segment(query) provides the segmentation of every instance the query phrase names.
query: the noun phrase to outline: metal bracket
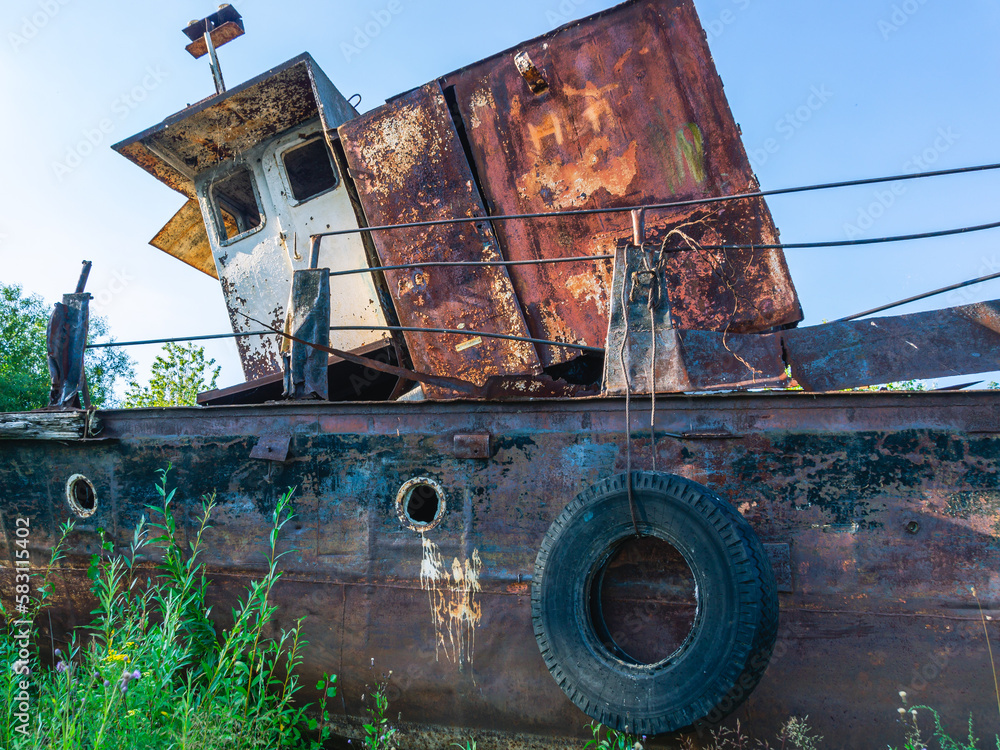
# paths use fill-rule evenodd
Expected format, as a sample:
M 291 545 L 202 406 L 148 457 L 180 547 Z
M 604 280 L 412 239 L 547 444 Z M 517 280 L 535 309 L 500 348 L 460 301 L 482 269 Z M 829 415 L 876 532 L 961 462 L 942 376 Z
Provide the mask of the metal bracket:
M 285 398 L 300 399 L 317 398 L 326 401 L 329 397 L 328 374 L 329 356 L 324 350 L 308 344 L 315 344 L 325 347 L 329 345 L 330 323 L 330 313 L 329 269 L 304 269 L 294 271 L 285 330 L 296 338 L 283 338 L 282 353 L 285 364 L 285 383 L 284 394 Z
M 770 561 L 774 575 L 777 589 L 781 593 L 794 593 L 794 584 L 791 559 L 790 543 L 763 543 L 763 547 Z
M 454 436 L 454 453 L 456 458 L 469 459 L 489 459 L 492 455 L 492 442 L 490 433 L 481 433 L 477 434 L 458 434 Z
M 263 435 L 250 453 L 251 458 L 267 460 L 278 462 L 283 462 L 287 460 L 289 451 L 291 437 L 288 435 Z
M 51 383 L 49 407 L 64 408 L 81 408 L 81 393 L 87 401 L 84 368 L 84 354 L 89 327 L 89 301 L 92 296 L 84 291 L 91 267 L 91 261 L 84 261 L 81 275 L 74 294 L 63 295 L 62 303 L 55 303 L 47 328 L 47 352 Z
M 532 62 L 527 52 L 520 52 L 515 55 L 514 62 L 517 69 L 528 85 L 531 92 L 536 95 L 545 92 L 548 88 L 548 84 L 544 77 L 538 69 Z
M 659 392 L 680 392 L 690 389 L 690 382 L 684 364 L 677 332 L 672 323 L 669 301 L 665 299 L 654 310 L 650 320 L 648 287 L 659 272 L 649 265 L 646 252 L 635 245 L 616 249 L 604 373 L 604 394 L 609 395 L 622 395 L 626 393 L 649 393 L 649 374 L 655 351 L 656 363 L 656 377 L 655 390 Z M 659 286 L 664 287 L 665 283 L 661 278 Z

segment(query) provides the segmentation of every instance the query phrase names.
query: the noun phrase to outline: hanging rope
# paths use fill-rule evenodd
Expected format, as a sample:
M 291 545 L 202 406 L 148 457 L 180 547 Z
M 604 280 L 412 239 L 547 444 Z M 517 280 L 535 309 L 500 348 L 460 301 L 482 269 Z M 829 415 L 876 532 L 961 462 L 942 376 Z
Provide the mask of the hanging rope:
M 625 329 L 619 353 L 626 388 L 625 395 L 625 431 L 626 453 L 626 486 L 630 512 L 636 538 L 642 538 L 638 526 L 636 509 L 633 491 L 632 474 L 631 439 L 630 402 L 631 387 L 628 368 L 626 353 L 630 336 L 630 327 L 628 311 L 628 304 L 631 297 L 627 257 L 627 249 L 623 254 L 621 302 L 625 325 Z

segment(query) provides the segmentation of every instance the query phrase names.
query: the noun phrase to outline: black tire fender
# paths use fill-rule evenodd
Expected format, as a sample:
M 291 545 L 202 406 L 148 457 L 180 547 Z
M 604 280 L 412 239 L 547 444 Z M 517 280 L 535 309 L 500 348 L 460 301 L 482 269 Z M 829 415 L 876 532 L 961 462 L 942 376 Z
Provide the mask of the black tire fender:
M 762 678 L 775 642 L 778 623 L 778 597 L 770 562 L 757 535 L 734 507 L 705 487 L 682 477 L 663 473 L 633 472 L 631 481 L 639 533 L 665 540 L 682 555 L 695 580 L 697 603 L 693 626 L 685 641 L 669 656 L 655 664 L 640 664 L 601 639 L 593 614 L 593 586 L 617 547 L 636 537 L 624 474 L 601 481 L 578 495 L 553 522 L 541 545 L 535 563 L 531 599 L 534 632 L 545 664 L 561 689 L 584 713 L 607 727 L 648 735 L 680 731 L 704 721 L 714 723 L 738 707 Z

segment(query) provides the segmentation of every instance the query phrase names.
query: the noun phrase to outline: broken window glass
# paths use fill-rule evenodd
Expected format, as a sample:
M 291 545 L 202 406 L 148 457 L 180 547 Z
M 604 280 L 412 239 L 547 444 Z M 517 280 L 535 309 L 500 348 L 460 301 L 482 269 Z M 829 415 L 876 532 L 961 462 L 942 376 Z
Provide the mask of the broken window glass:
M 218 232 L 222 241 L 227 241 L 258 228 L 262 223 L 262 214 L 254 185 L 252 173 L 248 168 L 242 167 L 213 182 L 211 188 L 211 197 L 216 211 Z

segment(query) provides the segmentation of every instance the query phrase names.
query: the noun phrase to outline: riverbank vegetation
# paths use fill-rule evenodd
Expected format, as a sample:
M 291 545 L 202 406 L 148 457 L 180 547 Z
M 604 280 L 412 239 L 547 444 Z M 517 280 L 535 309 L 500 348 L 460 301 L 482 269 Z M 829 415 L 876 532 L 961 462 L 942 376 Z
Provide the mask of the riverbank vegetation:
M 43 748 L 121 750 L 140 748 L 319 748 L 330 733 L 315 718 L 329 718 L 324 707 L 298 703 L 295 699 L 302 686 L 296 673 L 306 644 L 301 635 L 302 620 L 272 639 L 266 636 L 277 610 L 270 602 L 270 594 L 280 575 L 276 545 L 279 533 L 293 516 L 290 490 L 279 499 L 273 513 L 265 575 L 250 585 L 233 612 L 233 627 L 220 633 L 210 619 L 206 596 L 209 585 L 200 559 L 214 504 L 214 497 L 204 497 L 193 541 L 184 546 L 178 533 L 173 511 L 174 490 L 167 489 L 167 471 L 162 471 L 156 487 L 161 502 L 139 523 L 125 552 L 116 554 L 102 533 L 102 553 L 94 556 L 90 568 L 91 590 L 98 603 L 90 626 L 72 634 L 64 648 L 52 648 L 52 664 L 39 653 L 37 623 L 41 622 L 53 590 L 49 576 L 31 580 L 32 596 L 24 611 L 2 610 L 4 626 L 0 644 L 0 663 L 10 666 L 0 691 L 0 746 L 12 750 Z M 335 695 L 335 677 L 327 676 L 316 686 L 326 701 Z M 71 523 L 63 527 L 63 538 L 72 531 Z M 52 561 L 57 564 L 61 556 L 57 546 Z M 154 568 L 143 561 L 159 559 Z

